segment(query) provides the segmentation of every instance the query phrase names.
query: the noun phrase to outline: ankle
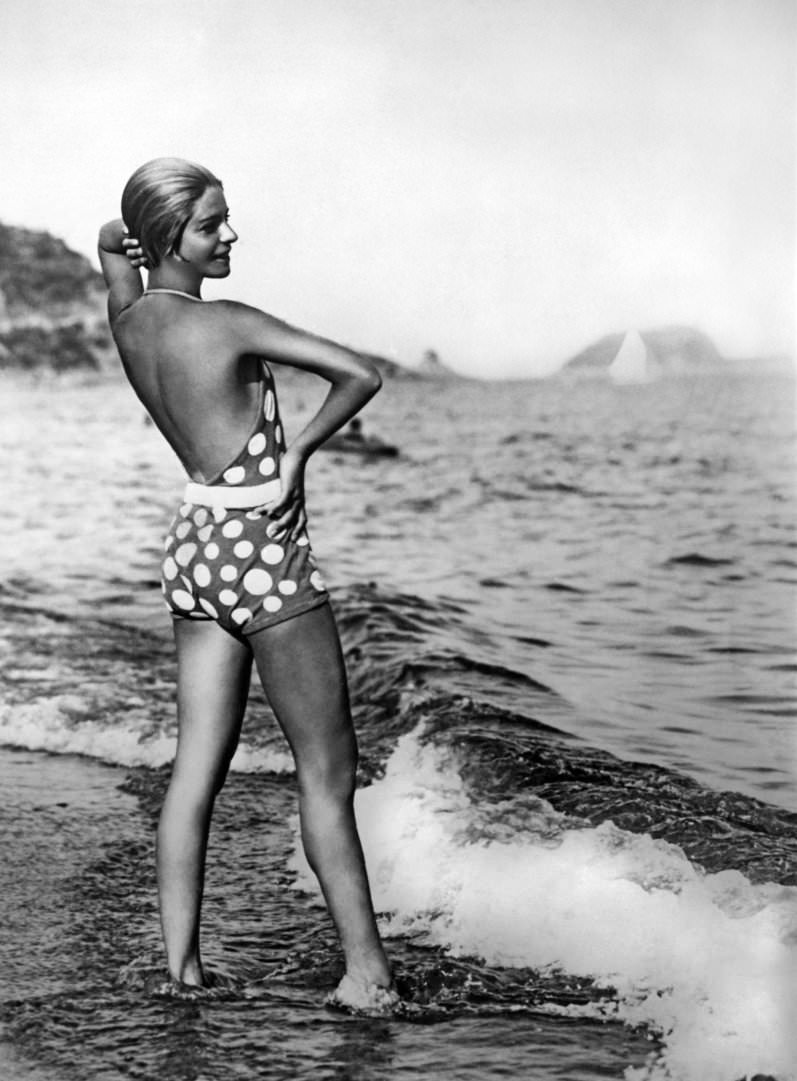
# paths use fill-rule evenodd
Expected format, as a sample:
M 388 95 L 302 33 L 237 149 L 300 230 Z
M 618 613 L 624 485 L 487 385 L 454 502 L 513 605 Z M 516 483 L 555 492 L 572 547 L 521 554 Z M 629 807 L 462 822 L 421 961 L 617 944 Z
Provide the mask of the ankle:
M 368 958 L 348 959 L 345 970 L 345 976 L 354 982 L 364 987 L 374 986 L 384 988 L 391 988 L 393 980 L 391 968 L 383 953 L 382 955 Z
M 193 986 L 202 987 L 206 986 L 206 981 L 201 962 L 197 961 L 191 961 L 178 966 L 169 966 L 170 975 L 173 980 L 180 984 L 188 986 Z

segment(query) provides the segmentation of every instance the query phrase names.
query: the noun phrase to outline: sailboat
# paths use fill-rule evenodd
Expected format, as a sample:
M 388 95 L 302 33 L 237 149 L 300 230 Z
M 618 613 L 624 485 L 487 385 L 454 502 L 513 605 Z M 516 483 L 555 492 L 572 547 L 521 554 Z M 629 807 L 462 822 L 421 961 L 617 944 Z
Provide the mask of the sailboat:
M 614 359 L 609 366 L 608 372 L 612 380 L 617 383 L 624 384 L 644 383 L 650 381 L 655 375 L 655 363 L 651 360 L 648 348 L 639 332 L 635 330 L 629 330 L 626 334 Z

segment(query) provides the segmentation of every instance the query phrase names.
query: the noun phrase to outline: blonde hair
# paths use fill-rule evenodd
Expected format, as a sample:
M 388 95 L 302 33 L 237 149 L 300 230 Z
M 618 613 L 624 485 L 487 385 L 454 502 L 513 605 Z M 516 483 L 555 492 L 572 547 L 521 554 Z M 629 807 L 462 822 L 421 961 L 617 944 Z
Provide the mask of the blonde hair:
M 152 160 L 139 167 L 128 180 L 122 195 L 122 217 L 131 235 L 138 239 L 151 268 L 158 266 L 164 256 L 179 247 L 184 228 L 191 216 L 195 204 L 209 187 L 223 188 L 221 181 L 204 167 L 181 158 L 161 157 Z

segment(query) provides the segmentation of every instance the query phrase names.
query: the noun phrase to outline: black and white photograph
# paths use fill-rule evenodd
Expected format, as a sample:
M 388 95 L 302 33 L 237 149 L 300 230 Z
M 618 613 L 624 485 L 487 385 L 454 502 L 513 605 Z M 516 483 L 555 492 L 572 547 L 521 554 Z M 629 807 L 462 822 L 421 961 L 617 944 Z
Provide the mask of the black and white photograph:
M 32 1081 L 797 1081 L 797 6 L 782 0 L 7 0 L 0 7 L 0 794 L 0 1080 Z

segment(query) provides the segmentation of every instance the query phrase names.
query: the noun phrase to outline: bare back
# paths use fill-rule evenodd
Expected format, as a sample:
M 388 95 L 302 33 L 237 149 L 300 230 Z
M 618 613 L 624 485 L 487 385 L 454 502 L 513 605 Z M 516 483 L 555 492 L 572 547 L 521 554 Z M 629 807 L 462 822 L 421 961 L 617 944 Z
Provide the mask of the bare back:
M 126 375 L 144 407 L 176 453 L 190 477 L 200 483 L 217 474 L 236 456 L 250 431 L 257 406 L 262 369 L 258 356 L 242 352 L 237 335 L 231 332 L 229 303 L 205 302 L 184 295 L 146 293 L 117 316 L 112 329 Z

